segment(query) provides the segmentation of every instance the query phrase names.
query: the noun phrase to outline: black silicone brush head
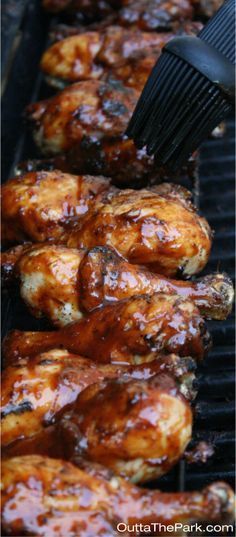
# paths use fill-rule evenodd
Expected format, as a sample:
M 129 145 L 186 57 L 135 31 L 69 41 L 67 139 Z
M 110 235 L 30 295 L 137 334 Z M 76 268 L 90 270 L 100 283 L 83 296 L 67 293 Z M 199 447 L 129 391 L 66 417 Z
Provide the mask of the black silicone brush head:
M 129 137 L 134 139 L 136 145 L 140 148 L 145 146 L 148 154 L 154 154 L 157 162 L 174 170 L 180 167 L 200 144 L 205 137 L 222 121 L 232 108 L 232 103 L 234 99 L 234 59 L 235 47 L 234 38 L 235 34 L 234 27 L 235 0 L 227 0 L 218 12 L 201 31 L 197 38 L 191 37 L 175 38 L 166 45 L 159 60 L 156 64 L 144 88 L 126 132 Z

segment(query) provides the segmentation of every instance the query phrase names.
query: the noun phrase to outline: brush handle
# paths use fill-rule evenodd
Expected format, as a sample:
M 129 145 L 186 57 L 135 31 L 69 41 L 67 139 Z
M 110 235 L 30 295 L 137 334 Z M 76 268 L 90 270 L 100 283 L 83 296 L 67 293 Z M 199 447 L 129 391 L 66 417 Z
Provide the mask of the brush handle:
M 212 130 L 232 111 L 232 103 L 234 99 L 234 70 L 235 36 L 234 28 L 235 0 L 227 0 L 214 16 L 196 37 L 179 37 L 172 40 L 164 47 L 161 55 L 147 81 L 126 131 L 127 135 L 133 139 L 138 148 L 145 147 L 148 155 L 155 155 L 155 162 L 169 169 L 173 172 L 178 170 Z
M 235 72 L 234 65 L 218 50 L 206 41 L 202 41 L 199 37 L 182 36 L 184 37 L 177 37 L 168 42 L 164 48 L 165 51 L 173 54 L 188 63 L 220 89 L 227 99 L 234 103 L 235 95 Z
M 235 0 L 226 0 L 222 6 L 203 28 L 198 35 L 200 39 L 210 44 L 225 56 L 230 62 L 235 63 Z
M 235 99 L 235 71 L 234 67 L 235 57 L 235 33 L 234 29 L 235 13 L 235 0 L 226 0 L 222 6 L 199 33 L 197 37 L 184 36 L 175 38 L 166 44 L 162 50 L 171 53 L 185 61 L 219 88 L 226 98 L 233 104 Z

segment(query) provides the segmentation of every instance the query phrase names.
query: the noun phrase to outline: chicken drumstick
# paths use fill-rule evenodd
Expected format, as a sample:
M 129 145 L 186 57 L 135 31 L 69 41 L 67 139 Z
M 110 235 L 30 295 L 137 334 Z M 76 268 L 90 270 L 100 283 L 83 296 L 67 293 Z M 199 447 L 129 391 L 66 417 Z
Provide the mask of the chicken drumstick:
M 44 54 L 41 61 L 41 68 L 45 75 L 46 80 L 50 85 L 62 90 L 66 85 L 83 80 L 101 79 L 106 80 L 111 76 L 129 86 L 137 89 L 141 92 L 152 69 L 161 53 L 163 46 L 175 35 L 170 32 L 161 33 L 136 31 L 116 26 L 111 26 L 97 31 L 88 31 L 69 36 L 52 44 Z M 194 36 L 199 28 L 197 23 L 184 25 L 183 32 Z
M 157 478 L 167 472 L 179 460 L 191 438 L 192 430 L 192 415 L 191 408 L 183 396 L 179 392 L 177 383 L 169 375 L 161 374 L 145 380 L 131 380 L 127 382 L 122 379 L 109 380 L 96 384 L 92 384 L 79 395 L 71 410 L 64 413 L 59 423 L 59 429 L 62 443 L 64 447 L 66 458 L 71 458 L 78 455 L 90 461 L 99 463 L 112 470 L 116 474 L 130 479 L 134 482 L 143 482 Z
M 121 478 L 113 476 L 109 479 L 84 472 L 71 463 L 40 456 L 27 456 L 13 458 L 3 462 L 2 471 L 2 522 L 3 530 L 8 534 L 19 536 L 25 534 L 42 537 L 48 534 L 52 537 L 64 537 L 73 533 L 82 537 L 98 534 L 102 537 L 117 537 L 117 527 L 120 522 L 124 530 L 124 524 L 152 524 L 153 535 L 161 535 L 160 526 L 153 526 L 157 521 L 161 524 L 189 523 L 194 522 L 230 523 L 234 519 L 234 494 L 230 487 L 222 482 L 214 483 L 199 492 L 165 493 L 141 489 Z
M 113 247 L 130 262 L 144 265 L 155 272 L 170 276 L 181 275 L 189 276 L 195 274 L 203 269 L 209 258 L 211 245 L 211 230 L 206 220 L 198 215 L 190 200 L 190 193 L 182 187 L 166 183 L 150 190 L 134 190 L 114 191 L 102 194 L 90 210 L 74 229 L 64 233 L 62 239 L 69 247 L 86 248 L 103 245 Z
M 196 393 L 193 386 L 195 363 L 191 358 L 181 358 L 175 355 L 159 356 L 149 364 L 132 365 L 99 364 L 92 360 L 68 353 L 66 350 L 54 349 L 50 351 L 28 359 L 22 359 L 20 363 L 11 365 L 4 370 L 2 375 L 1 406 L 1 445 L 9 453 L 9 445 L 16 441 L 29 438 L 44 431 L 55 422 L 60 411 L 68 405 L 74 402 L 79 394 L 89 385 L 110 378 L 121 378 L 127 381 L 131 379 L 137 380 L 146 379 L 158 374 L 167 373 L 177 379 L 180 392 L 188 399 L 193 399 Z
M 37 246 L 19 246 L 2 254 L 2 277 L 8 284 L 16 279 L 20 286 L 21 295 L 24 301 L 29 307 L 32 313 L 38 317 L 45 316 L 56 326 L 63 326 L 80 318 L 84 312 L 88 312 L 99 306 L 116 301 L 122 300 L 135 295 L 161 293 L 168 295 L 173 293 L 193 301 L 202 315 L 212 319 L 225 319 L 231 312 L 234 293 L 232 282 L 226 274 L 217 274 L 209 275 L 195 281 L 172 280 L 164 276 L 152 273 L 140 265 L 134 265 L 129 263 L 110 247 L 95 247 L 87 251 L 46 244 Z
M 71 225 L 87 212 L 92 203 L 100 192 L 110 189 L 110 179 L 102 177 L 78 176 L 63 173 L 58 170 L 50 172 L 45 171 L 28 173 L 18 177 L 9 180 L 3 185 L 1 190 L 2 212 L 2 241 L 19 241 L 30 240 L 38 242 L 49 240 L 58 240 L 63 232 Z
M 166 169 L 156 165 L 153 157 L 147 155 L 144 149 L 137 149 L 132 140 L 128 140 L 124 134 L 140 94 L 140 90 L 124 86 L 119 80 L 109 79 L 109 81 L 87 80 L 73 84 L 49 99 L 35 103 L 27 107 L 26 115 L 32 128 L 35 142 L 44 155 L 49 156 L 65 155 L 65 161 L 66 170 L 75 173 L 96 175 L 101 174 L 112 178 L 117 185 L 128 185 L 137 187 L 146 184 L 150 180 L 155 183 L 170 177 Z M 192 175 L 192 162 L 179 172 L 186 176 Z
M 82 218 L 79 205 L 86 203 L 85 214 L 87 210 L 88 200 L 83 203 L 83 195 L 77 202 L 78 196 L 76 189 L 75 199 L 68 208 L 65 193 L 55 198 L 55 204 L 52 200 L 53 187 L 50 174 L 45 175 L 46 184 L 41 185 L 39 173 L 40 189 L 32 185 L 32 192 L 28 187 L 28 175 L 24 178 L 6 184 L 3 188 L 2 214 L 7 228 L 11 230 L 11 239 L 26 238 L 40 241 L 51 238 L 70 247 L 83 248 L 90 248 L 94 246 L 112 246 L 131 262 L 145 265 L 154 271 L 171 276 L 183 274 L 189 277 L 203 269 L 209 258 L 211 246 L 211 230 L 206 220 L 199 216 L 190 200 L 191 196 L 190 192 L 182 187 L 166 183 L 149 189 L 135 190 L 127 189 L 123 191 L 113 188 L 94 197 L 87 213 Z M 50 209 L 43 200 L 49 191 L 51 192 Z M 106 188 L 102 179 L 99 179 L 94 188 L 99 188 L 102 180 L 102 189 Z M 38 174 L 33 174 L 33 183 L 37 182 Z M 81 184 L 85 181 L 85 189 L 90 190 L 84 177 Z M 6 233 L 2 238 L 8 238 Z
M 156 353 L 168 354 L 173 353 L 183 356 L 191 356 L 197 359 L 202 359 L 210 344 L 210 337 L 203 319 L 192 302 L 175 295 L 155 294 L 151 296 L 142 295 L 125 300 L 113 305 L 104 306 L 93 311 L 86 317 L 55 332 L 21 332 L 16 330 L 9 333 L 6 337 L 4 343 L 5 364 L 11 364 L 17 359 L 47 351 L 53 348 L 65 348 L 70 352 L 94 359 L 99 362 L 104 363 L 114 362 L 139 363 L 151 361 L 156 358 Z

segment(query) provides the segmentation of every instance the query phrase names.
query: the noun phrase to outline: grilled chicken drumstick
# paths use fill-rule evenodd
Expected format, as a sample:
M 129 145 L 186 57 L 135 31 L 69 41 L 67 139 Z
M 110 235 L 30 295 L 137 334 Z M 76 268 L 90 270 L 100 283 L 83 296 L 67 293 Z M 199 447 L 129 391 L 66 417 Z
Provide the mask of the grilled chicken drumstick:
M 148 32 L 126 29 L 119 26 L 110 26 L 104 29 L 81 32 L 70 36 L 51 45 L 42 57 L 41 68 L 44 73 L 49 84 L 60 89 L 71 83 L 83 80 L 100 79 L 106 79 L 111 76 L 122 81 L 126 85 L 136 88 L 141 92 L 151 71 L 157 60 L 163 47 L 175 34 L 170 32 L 162 33 Z M 194 36 L 200 27 L 200 23 L 188 23 L 177 33 L 186 33 Z
M 81 470 L 71 463 L 40 456 L 27 456 L 12 458 L 3 462 L 2 473 L 2 521 L 3 531 L 14 536 L 25 534 L 43 537 L 48 534 L 52 537 L 64 537 L 73 533 L 82 537 L 97 535 L 101 537 L 116 537 L 118 524 L 155 524 L 158 520 L 159 524 L 189 523 L 196 522 L 229 523 L 233 521 L 234 515 L 234 494 L 230 487 L 222 482 L 214 483 L 199 492 L 170 493 L 141 489 L 121 478 L 113 476 L 107 479 L 98 473 L 90 474 Z M 160 531 L 153 525 L 153 534 L 161 535 Z
M 193 302 L 175 295 L 155 294 L 151 296 L 145 295 L 121 301 L 114 305 L 109 305 L 95 310 L 86 317 L 55 332 L 23 332 L 16 330 L 11 332 L 5 337 L 4 350 L 6 364 L 13 363 L 16 359 L 41 353 L 51 349 L 63 347 L 70 352 L 94 359 L 98 362 L 105 363 L 113 362 L 141 363 L 155 360 L 155 353 L 173 353 L 183 356 L 191 356 L 198 359 L 202 359 L 210 343 L 210 338 L 204 321 Z
M 129 263 L 110 247 L 94 247 L 88 251 L 47 244 L 35 246 L 19 246 L 2 254 L 2 275 L 5 282 L 19 281 L 21 295 L 24 301 L 36 317 L 46 316 L 56 326 L 63 326 L 80 318 L 84 312 L 88 312 L 99 306 L 115 301 L 123 300 L 135 295 L 161 293 L 166 295 L 175 294 L 192 300 L 199 309 L 200 313 L 208 318 L 222 320 L 226 318 L 231 312 L 234 294 L 232 282 L 226 274 L 217 274 L 209 275 L 195 281 L 171 280 L 164 276 L 152 273 L 140 265 L 134 265 Z
M 88 31 L 72 36 L 53 44 L 44 54 L 41 61 L 41 68 L 44 73 L 49 84 L 62 89 L 64 85 L 82 80 L 101 79 L 108 73 L 124 81 L 128 80 L 132 70 L 132 63 L 143 57 L 140 53 L 143 49 L 149 52 L 153 46 L 156 51 L 156 60 L 158 56 L 158 52 L 170 38 L 173 34 L 163 33 L 160 34 L 127 30 L 118 26 L 111 26 L 100 31 Z M 137 87 L 140 79 L 133 85 Z M 151 61 L 150 66 L 150 72 L 153 65 Z M 139 62 L 141 67 L 143 62 Z M 140 92 L 142 88 L 140 83 Z
M 112 470 L 116 474 L 130 479 L 134 482 L 144 482 L 159 477 L 168 471 L 179 460 L 191 438 L 192 430 L 192 413 L 191 408 L 183 396 L 179 392 L 177 383 L 169 375 L 161 374 L 152 377 L 146 380 L 131 380 L 127 382 L 122 379 L 109 380 L 91 385 L 80 394 L 71 409 L 63 414 L 58 426 L 66 458 L 71 458 L 78 455 L 92 462 L 97 462 Z
M 211 230 L 206 220 L 198 215 L 190 200 L 190 193 L 185 189 L 179 186 L 166 183 L 158 186 L 152 190 L 129 190 L 109 192 L 101 196 L 83 219 L 71 230 L 64 233 L 62 239 L 69 247 L 84 248 L 91 248 L 95 246 L 112 246 L 130 262 L 144 265 L 155 272 L 170 276 L 181 275 L 189 276 L 195 274 L 203 269 L 208 260 L 211 246 Z
M 63 204 L 59 201 L 59 209 L 56 202 L 54 212 L 52 203 L 52 221 L 45 216 L 41 200 L 36 197 L 28 201 L 27 197 L 20 200 L 18 205 L 13 203 L 18 194 L 18 183 L 12 186 L 10 182 L 3 191 L 3 218 L 5 222 L 11 229 L 12 239 L 15 231 L 16 241 L 20 232 L 26 238 L 34 240 L 35 236 L 44 238 L 57 235 L 57 242 L 63 243 L 69 247 L 84 248 L 90 248 L 101 245 L 112 246 L 130 262 L 145 265 L 151 269 L 162 274 L 173 276 L 179 273 L 189 277 L 203 269 L 208 260 L 211 246 L 211 230 L 206 220 L 198 215 L 190 200 L 190 193 L 185 189 L 179 186 L 166 183 L 148 190 L 131 190 L 127 189 L 123 191 L 112 189 L 96 198 L 95 202 L 84 217 L 75 217 L 75 208 L 71 210 L 72 216 L 68 216 L 66 223 L 63 217 Z M 38 221 L 35 227 L 34 213 L 38 216 Z
M 81 174 L 102 174 L 112 178 L 116 184 L 141 186 L 151 180 L 157 182 L 168 177 L 166 170 L 157 166 L 153 157 L 148 156 L 144 149 L 137 149 L 132 140 L 128 140 L 124 133 L 132 114 L 141 91 L 129 87 L 125 87 L 120 81 L 112 79 L 107 82 L 96 80 L 90 80 L 79 82 L 68 87 L 51 98 L 28 106 L 26 114 L 32 128 L 35 142 L 44 155 L 49 156 L 66 155 L 66 169 Z M 188 176 L 192 174 L 192 162 L 179 172 Z
M 77 289 L 79 290 L 81 303 L 85 311 L 89 311 L 102 304 L 116 300 L 121 300 L 135 295 L 159 293 L 170 294 L 175 293 L 181 296 L 192 300 L 199 310 L 202 315 L 212 319 L 223 320 L 230 314 L 232 307 L 234 295 L 233 284 L 230 278 L 225 274 L 218 273 L 200 278 L 194 281 L 173 280 L 164 276 L 153 273 L 139 265 L 134 265 L 129 263 L 114 250 L 105 246 L 103 247 L 95 247 L 85 252 L 83 258 L 80 263 L 77 284 Z M 25 257 L 27 263 L 27 253 Z M 25 279 L 24 273 L 22 280 Z
M 123 134 L 136 103 L 138 96 L 138 92 L 130 88 L 125 88 L 122 84 L 117 81 L 110 83 L 102 82 L 95 80 L 90 80 L 71 85 L 63 91 L 49 99 L 29 105 L 27 109 L 27 116 L 32 125 L 34 132 L 35 140 L 40 149 L 47 155 L 60 153 L 67 150 L 76 143 L 78 150 L 82 140 L 84 144 L 95 134 L 99 135 L 99 139 L 106 137 L 109 143 L 109 139 L 119 140 Z
M 2 375 L 1 416 L 2 423 L 1 432 L 1 442 L 2 448 L 7 447 L 6 454 L 9 450 L 9 445 L 18 440 L 27 439 L 43 431 L 54 423 L 60 411 L 68 405 L 74 402 L 79 394 L 90 384 L 101 382 L 105 379 L 119 378 L 125 381 L 132 380 L 146 380 L 157 374 L 167 373 L 177 379 L 180 392 L 188 399 L 193 399 L 196 393 L 193 386 L 195 363 L 192 359 L 187 357 L 181 358 L 175 355 L 159 356 L 150 364 L 130 365 L 100 364 L 93 360 L 70 354 L 66 350 L 55 349 L 11 365 L 4 370 Z
M 208 260 L 211 246 L 211 230 L 206 220 L 199 216 L 190 199 L 192 194 L 182 187 L 166 183 L 149 189 L 135 190 L 128 189 L 121 191 L 113 188 L 95 197 L 94 202 L 90 204 L 88 214 L 81 217 L 75 198 L 70 210 L 65 200 L 64 204 L 60 193 L 58 201 L 55 193 L 55 204 L 50 200 L 50 208 L 41 198 L 52 188 L 51 183 L 51 175 L 47 174 L 45 187 L 38 191 L 38 186 L 32 189 L 32 198 L 28 189 L 28 173 L 23 179 L 7 183 L 3 188 L 2 195 L 2 210 L 5 227 L 10 229 L 11 238 L 17 240 L 20 235 L 22 239 L 43 240 L 55 236 L 57 242 L 63 243 L 69 247 L 86 248 L 103 245 L 113 247 L 131 262 L 145 265 L 152 270 L 166 275 L 173 276 L 180 274 L 187 276 L 193 275 L 203 269 Z M 37 183 L 38 174 L 33 174 L 32 182 Z M 5 231 L 3 238 L 10 237 Z M 84 211 L 86 213 L 88 201 L 86 200 L 86 207 Z M 105 187 L 103 182 L 101 188 Z
M 8 180 L 2 187 L 1 195 L 2 205 L 2 241 L 15 241 L 30 240 L 42 242 L 49 239 L 54 240 L 59 239 L 62 233 L 66 229 L 69 224 L 78 219 L 88 211 L 91 204 L 99 193 L 109 189 L 110 183 L 109 179 L 103 177 L 77 176 L 62 173 L 58 170 L 50 172 L 45 171 L 28 173 L 23 176 L 18 177 Z

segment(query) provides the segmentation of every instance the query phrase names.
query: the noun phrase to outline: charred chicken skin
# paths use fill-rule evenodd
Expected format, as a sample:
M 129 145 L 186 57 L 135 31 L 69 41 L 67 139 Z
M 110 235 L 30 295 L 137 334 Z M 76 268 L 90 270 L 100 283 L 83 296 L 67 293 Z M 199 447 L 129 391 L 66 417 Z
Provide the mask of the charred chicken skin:
M 114 250 L 107 247 L 95 247 L 89 250 L 72 249 L 59 246 L 46 244 L 41 246 L 20 246 L 2 254 L 2 278 L 8 283 L 19 282 L 21 295 L 24 301 L 36 317 L 46 316 L 55 326 L 63 326 L 80 318 L 84 312 L 88 312 L 99 306 L 125 299 L 134 295 L 161 293 L 166 295 L 175 294 L 190 299 L 199 309 L 200 313 L 208 318 L 222 320 L 226 318 L 231 312 L 234 294 L 232 282 L 226 274 L 217 274 L 209 275 L 195 281 L 173 280 L 164 276 L 152 273 L 140 265 L 131 265 Z
M 75 217 L 76 205 L 69 210 L 67 204 L 63 205 L 61 194 L 58 208 L 56 193 L 55 210 L 52 200 L 50 208 L 53 220 L 53 228 L 55 232 L 56 240 L 71 248 L 90 248 L 101 245 L 113 247 L 130 262 L 144 265 L 156 272 L 170 276 L 181 275 L 190 276 L 202 270 L 208 261 L 211 245 L 211 230 L 206 220 L 199 216 L 190 200 L 191 194 L 185 189 L 179 186 L 166 183 L 149 189 L 135 190 L 128 189 L 121 191 L 114 188 L 94 197 L 87 214 Z M 49 238 L 51 233 L 52 221 L 46 219 L 44 212 L 45 208 L 40 196 L 31 198 L 27 188 L 28 174 L 25 180 L 7 183 L 5 189 L 3 186 L 2 205 L 3 219 L 10 224 L 12 212 L 15 217 L 11 225 L 11 237 L 16 239 L 20 235 L 31 240 Z M 50 175 L 45 185 L 45 191 L 50 190 Z M 63 215 L 63 210 L 67 210 L 66 225 Z M 20 193 L 23 188 L 25 197 L 21 200 Z M 44 199 L 44 187 L 41 193 Z M 37 219 L 33 218 L 36 213 Z M 7 236 L 6 232 L 3 237 Z
M 161 374 L 145 380 L 131 380 L 127 382 L 121 379 L 109 380 L 96 384 L 91 385 L 79 395 L 71 410 L 65 412 L 59 423 L 59 429 L 66 458 L 71 458 L 78 455 L 92 462 L 97 462 L 110 469 L 116 474 L 130 479 L 134 482 L 144 482 L 159 477 L 168 471 L 184 453 L 185 449 L 191 438 L 192 428 L 192 412 L 188 403 L 180 393 L 177 385 L 173 378 L 165 374 Z M 116 407 L 116 416 L 113 415 Z
M 90 80 L 71 85 L 63 91 L 49 99 L 28 106 L 27 111 L 27 116 L 33 127 L 35 140 L 40 149 L 47 155 L 60 153 L 70 149 L 76 142 L 78 150 L 81 142 L 85 143 L 87 139 L 97 134 L 99 138 L 103 137 L 110 138 L 117 140 L 121 139 L 136 103 L 138 96 L 138 92 L 130 88 L 126 88 L 119 82 L 110 83 L 102 82 L 95 80 Z
M 50 172 L 32 172 L 16 178 L 8 180 L 2 187 L 1 202 L 2 200 L 2 241 L 20 241 L 29 239 L 35 241 L 55 240 L 59 238 L 63 231 L 67 228 L 68 224 L 78 219 L 88 211 L 92 203 L 98 194 L 108 189 L 110 183 L 108 179 L 103 177 L 77 176 L 63 173 L 57 170 Z
M 161 524 L 166 524 L 200 522 L 227 523 L 232 522 L 234 515 L 234 495 L 232 489 L 226 484 L 222 482 L 213 483 L 201 492 L 163 493 L 139 488 L 119 477 L 111 476 L 106 478 L 94 472 L 92 476 L 69 462 L 35 455 L 29 456 L 12 458 L 3 462 L 2 473 L 2 522 L 3 530 L 8 534 L 17 536 L 25 534 L 39 536 L 64 537 L 71 534 L 87 537 L 98 535 L 105 537 L 117 536 L 117 527 L 119 523 L 134 524 L 154 524 L 157 520 Z M 156 526 L 155 534 L 162 535 Z
M 109 82 L 94 80 L 83 81 L 70 86 L 51 98 L 31 105 L 27 108 L 26 115 L 32 127 L 36 144 L 44 155 L 52 156 L 65 155 L 64 169 L 81 174 L 101 174 L 111 178 L 116 184 L 141 186 L 149 181 L 156 182 L 168 178 L 167 170 L 156 165 L 153 157 L 147 155 L 145 149 L 137 149 L 132 140 L 128 140 L 124 134 L 140 93 L 133 88 L 125 86 L 119 81 L 110 78 Z M 192 162 L 190 162 L 180 173 L 188 176 L 192 174 Z
M 96 356 L 92 360 L 68 353 L 66 350 L 54 349 L 46 353 L 25 359 L 8 367 L 3 371 L 2 378 L 1 416 L 2 423 L 1 432 L 1 444 L 8 454 L 10 445 L 17 441 L 21 441 L 35 436 L 54 424 L 63 409 L 72 404 L 80 393 L 91 384 L 102 382 L 105 379 L 122 379 L 126 382 L 130 380 L 146 380 L 155 375 L 166 373 L 177 379 L 179 389 L 186 399 L 193 399 L 196 393 L 193 386 L 195 363 L 192 359 L 187 357 L 181 358 L 175 355 L 159 356 L 149 364 L 142 364 L 134 366 L 128 365 L 102 364 L 96 363 Z
M 154 294 L 135 297 L 96 309 L 84 318 L 54 332 L 23 332 L 16 330 L 11 332 L 6 336 L 4 344 L 5 365 L 12 364 L 15 360 L 40 353 L 55 348 L 65 348 L 70 352 L 94 359 L 99 363 L 119 362 L 136 364 L 151 361 L 156 358 L 156 353 L 168 354 L 173 353 L 183 356 L 191 356 L 197 359 L 202 359 L 210 343 L 210 337 L 207 331 L 206 325 L 197 308 L 191 301 L 175 295 Z

